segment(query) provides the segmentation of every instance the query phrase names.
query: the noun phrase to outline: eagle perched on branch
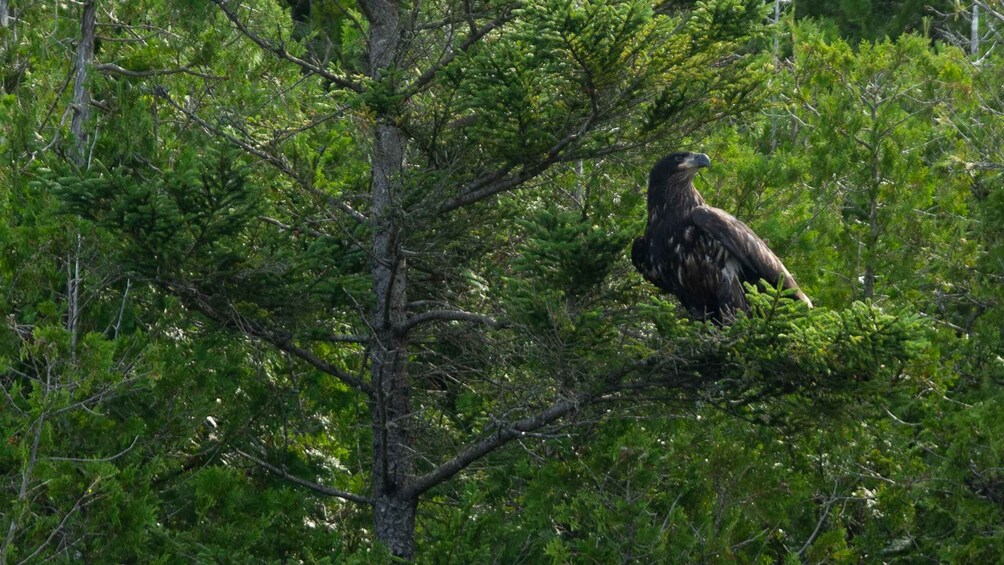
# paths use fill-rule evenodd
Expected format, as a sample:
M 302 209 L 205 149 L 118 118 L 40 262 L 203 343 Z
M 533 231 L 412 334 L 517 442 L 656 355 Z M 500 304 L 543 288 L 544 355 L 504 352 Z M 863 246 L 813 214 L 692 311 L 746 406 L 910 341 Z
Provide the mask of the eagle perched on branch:
M 778 285 L 795 290 L 795 297 L 812 307 L 811 302 L 779 259 L 749 227 L 725 211 L 708 206 L 692 183 L 699 169 L 711 165 L 708 155 L 683 152 L 672 154 L 659 161 L 650 172 L 648 191 L 648 221 L 645 235 L 634 241 L 631 254 L 632 263 L 645 278 L 663 291 L 676 295 L 693 318 L 724 324 L 734 322 L 736 311 L 749 309 L 743 283 Z

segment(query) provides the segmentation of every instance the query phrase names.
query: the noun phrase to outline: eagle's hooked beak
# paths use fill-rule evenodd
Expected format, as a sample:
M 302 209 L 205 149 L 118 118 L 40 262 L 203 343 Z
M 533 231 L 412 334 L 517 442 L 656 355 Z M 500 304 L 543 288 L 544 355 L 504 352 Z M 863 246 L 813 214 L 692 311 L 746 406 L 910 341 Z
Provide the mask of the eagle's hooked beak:
M 710 158 L 705 153 L 701 153 L 697 154 L 691 154 L 680 164 L 681 168 L 696 169 L 704 167 L 709 167 L 711 163 Z

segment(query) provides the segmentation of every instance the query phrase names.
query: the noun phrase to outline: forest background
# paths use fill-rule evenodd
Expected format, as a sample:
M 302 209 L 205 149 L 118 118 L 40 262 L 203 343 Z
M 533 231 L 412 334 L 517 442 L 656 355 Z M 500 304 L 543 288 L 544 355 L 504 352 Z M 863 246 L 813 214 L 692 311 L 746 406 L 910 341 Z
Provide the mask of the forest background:
M 1004 351 L 1004 7 L 999 1 L 519 0 L 185 0 L 0 1 L 0 563 L 355 562 L 515 563 L 560 562 L 998 562 L 1004 559 Z M 769 291 L 753 294 L 753 313 L 725 329 L 689 321 L 631 268 L 626 249 L 644 229 L 646 171 L 659 157 L 679 149 L 707 152 L 714 163 L 696 181 L 706 199 L 750 224 L 777 252 L 818 307 L 810 311 Z

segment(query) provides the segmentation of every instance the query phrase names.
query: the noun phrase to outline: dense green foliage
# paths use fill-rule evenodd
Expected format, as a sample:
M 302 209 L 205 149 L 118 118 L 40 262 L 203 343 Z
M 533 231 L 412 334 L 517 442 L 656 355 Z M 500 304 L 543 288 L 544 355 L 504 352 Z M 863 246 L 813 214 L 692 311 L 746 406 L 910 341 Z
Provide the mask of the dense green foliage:
M 465 449 L 522 429 L 419 493 L 415 532 L 418 561 L 434 563 L 1000 561 L 1004 556 L 1004 347 L 1004 59 L 989 46 L 974 54 L 951 45 L 967 6 L 916 2 L 800 3 L 771 26 L 771 4 L 750 0 L 651 3 L 639 0 L 445 2 L 401 7 L 410 20 L 403 57 L 381 74 L 367 67 L 371 13 L 346 0 L 224 3 L 132 1 L 97 5 L 96 45 L 83 84 L 74 75 L 83 8 L 75 4 L 18 3 L 0 30 L 0 434 L 0 562 L 387 562 L 393 559 L 374 530 L 371 502 L 375 433 L 371 376 L 374 238 L 381 222 L 396 222 L 408 273 L 409 429 L 416 477 L 433 476 Z M 817 308 L 751 288 L 752 313 L 724 329 L 692 322 L 631 269 L 626 250 L 644 227 L 646 170 L 662 153 L 682 148 L 706 151 L 715 165 L 696 180 L 706 199 L 749 223 L 785 261 Z M 408 139 L 393 210 L 373 219 L 374 130 L 391 123 Z M 90 117 L 79 131 L 70 126 L 76 85 L 89 94 Z M 979 29 L 991 35 L 1004 26 L 990 10 Z M 562 415 L 533 428 L 527 422 L 558 407 Z

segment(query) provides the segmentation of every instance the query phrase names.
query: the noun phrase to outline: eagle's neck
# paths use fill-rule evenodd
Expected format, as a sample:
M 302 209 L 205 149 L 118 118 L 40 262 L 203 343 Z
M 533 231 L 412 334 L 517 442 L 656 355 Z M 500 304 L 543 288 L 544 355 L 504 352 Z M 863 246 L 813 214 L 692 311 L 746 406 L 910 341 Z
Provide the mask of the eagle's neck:
M 689 215 L 695 207 L 706 205 L 704 200 L 693 185 L 694 173 L 684 171 L 671 176 L 660 182 L 650 184 L 648 192 L 648 201 L 649 221 L 666 221 L 681 220 Z

